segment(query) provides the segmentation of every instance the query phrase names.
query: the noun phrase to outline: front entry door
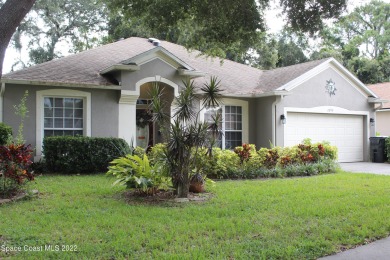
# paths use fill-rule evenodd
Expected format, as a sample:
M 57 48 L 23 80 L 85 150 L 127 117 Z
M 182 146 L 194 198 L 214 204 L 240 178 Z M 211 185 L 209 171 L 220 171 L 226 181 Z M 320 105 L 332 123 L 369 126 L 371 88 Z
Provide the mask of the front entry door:
M 137 125 L 136 130 L 137 128 L 136 137 L 136 145 L 146 149 L 152 146 L 153 146 L 154 139 L 153 122 L 150 121 L 151 117 L 147 109 L 137 109 L 136 112 L 136 123 Z

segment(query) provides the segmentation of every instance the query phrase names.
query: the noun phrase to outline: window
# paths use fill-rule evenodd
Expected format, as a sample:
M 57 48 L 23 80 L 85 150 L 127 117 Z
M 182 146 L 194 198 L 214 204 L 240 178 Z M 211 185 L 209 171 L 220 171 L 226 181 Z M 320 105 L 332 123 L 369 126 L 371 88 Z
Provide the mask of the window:
M 82 98 L 73 98 L 51 97 L 44 97 L 44 137 L 51 136 L 63 136 L 65 135 L 70 136 L 83 135 L 83 118 L 84 102 Z
M 219 146 L 223 149 L 233 149 L 238 146 L 241 146 L 244 141 L 243 134 L 243 107 L 234 105 L 225 105 L 217 109 L 209 109 L 204 112 L 204 120 L 211 123 L 213 120 L 211 118 L 217 114 L 222 114 L 222 122 L 220 126 L 222 130 L 222 134 L 219 138 Z
M 242 139 L 242 107 L 240 106 L 225 106 L 224 117 L 225 129 L 224 133 L 225 141 L 225 148 L 228 149 L 233 149 L 238 146 L 241 146 L 243 142 Z
M 66 135 L 74 136 L 77 135 L 91 136 L 91 92 L 68 89 L 48 89 L 44 90 L 36 91 L 36 160 L 40 160 L 42 153 L 42 148 L 43 138 L 47 136 Z

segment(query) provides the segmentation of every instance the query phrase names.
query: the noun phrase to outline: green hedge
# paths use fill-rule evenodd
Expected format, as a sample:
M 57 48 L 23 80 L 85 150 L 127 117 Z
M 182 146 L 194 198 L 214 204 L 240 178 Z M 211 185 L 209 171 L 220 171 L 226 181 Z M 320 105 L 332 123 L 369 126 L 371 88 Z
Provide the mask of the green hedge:
M 387 161 L 390 162 L 390 137 L 386 138 L 386 143 L 385 141 L 386 146 L 385 149 L 387 156 Z
M 8 142 L 12 136 L 12 128 L 9 126 L 3 123 L 0 123 L 0 145 L 4 145 L 8 143 Z
M 119 138 L 75 137 L 59 136 L 57 137 L 52 137 L 44 138 L 43 145 L 43 152 L 47 171 L 59 173 L 89 173 L 106 172 L 110 162 L 115 159 L 130 153 L 131 151 L 126 141 Z

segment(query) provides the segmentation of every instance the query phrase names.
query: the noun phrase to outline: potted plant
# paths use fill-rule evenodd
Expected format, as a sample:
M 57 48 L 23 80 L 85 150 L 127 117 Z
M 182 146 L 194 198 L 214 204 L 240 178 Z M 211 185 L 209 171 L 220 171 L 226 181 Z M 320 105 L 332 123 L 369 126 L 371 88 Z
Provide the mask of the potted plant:
M 205 191 L 205 181 L 203 176 L 198 172 L 191 177 L 190 182 L 189 191 L 192 192 L 197 193 L 201 193 Z

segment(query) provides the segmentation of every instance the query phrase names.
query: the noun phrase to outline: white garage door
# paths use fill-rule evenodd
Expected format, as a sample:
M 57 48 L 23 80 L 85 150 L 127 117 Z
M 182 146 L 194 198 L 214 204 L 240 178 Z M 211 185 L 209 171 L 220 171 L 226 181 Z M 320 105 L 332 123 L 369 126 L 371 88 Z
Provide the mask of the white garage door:
M 363 161 L 363 116 L 345 115 L 302 113 L 295 113 L 291 112 L 287 114 L 287 121 L 285 125 L 285 134 L 284 138 L 285 142 L 285 146 L 295 145 L 301 143 L 304 138 L 310 138 L 314 142 L 320 142 L 325 140 L 338 147 L 338 152 L 339 162 L 352 162 Z

